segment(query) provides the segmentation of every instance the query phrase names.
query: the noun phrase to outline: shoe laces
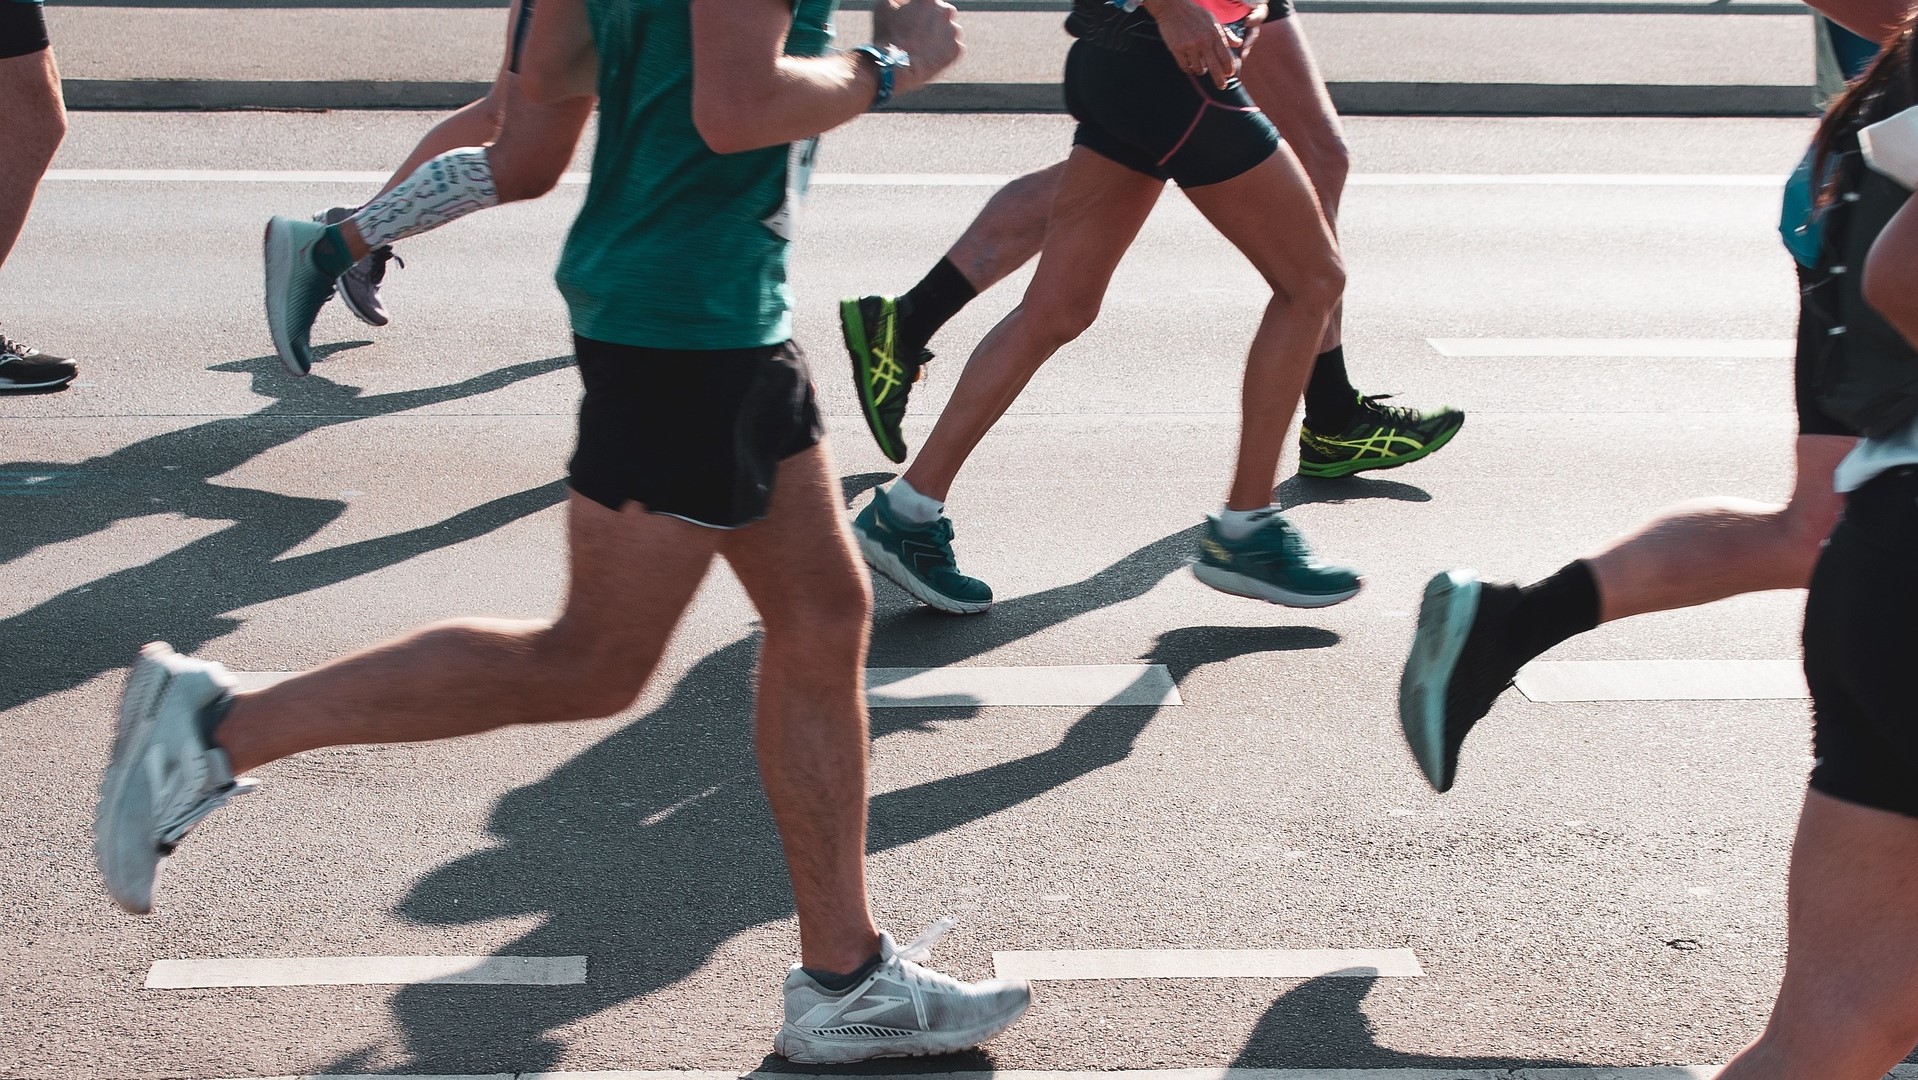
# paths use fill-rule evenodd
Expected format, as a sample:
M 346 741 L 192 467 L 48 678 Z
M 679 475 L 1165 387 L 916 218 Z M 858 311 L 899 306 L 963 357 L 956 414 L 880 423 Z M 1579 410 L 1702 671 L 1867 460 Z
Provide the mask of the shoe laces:
M 1408 407 L 1392 405 L 1383 405 L 1378 403 L 1395 396 L 1391 394 L 1363 395 L 1360 400 L 1361 407 L 1387 423 L 1399 425 L 1411 425 L 1417 423 L 1420 418 L 1417 410 Z
M 4 332 L 0 332 L 0 356 L 12 355 L 24 360 L 32 357 L 38 351 L 31 347 L 7 336 Z
M 388 263 L 396 263 L 402 270 L 405 266 L 403 259 L 397 255 L 389 245 L 383 245 L 370 252 L 371 266 L 368 279 L 375 285 L 382 284 Z
M 894 955 L 916 964 L 922 964 L 929 961 L 932 949 L 939 940 L 958 925 L 958 920 L 947 914 L 927 926 L 909 942 L 896 948 Z

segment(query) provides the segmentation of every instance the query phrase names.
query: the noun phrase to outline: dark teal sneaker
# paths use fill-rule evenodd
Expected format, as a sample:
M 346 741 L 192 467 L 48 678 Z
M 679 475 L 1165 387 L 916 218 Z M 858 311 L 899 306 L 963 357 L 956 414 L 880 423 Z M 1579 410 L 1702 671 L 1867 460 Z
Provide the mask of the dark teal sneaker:
M 942 517 L 926 526 L 915 525 L 894 515 L 890 509 L 888 492 L 877 488 L 873 501 L 854 519 L 853 528 L 861 550 L 869 566 L 923 603 L 947 613 L 962 614 L 982 612 L 992 604 L 992 590 L 984 582 L 958 572 L 950 543 L 955 533 L 949 519 Z
M 1191 566 L 1198 580 L 1220 591 L 1292 607 L 1313 608 L 1334 605 L 1355 596 L 1361 589 L 1360 575 L 1350 569 L 1315 560 L 1297 529 L 1274 507 L 1254 531 L 1240 540 L 1230 540 L 1220 531 L 1216 517 L 1208 515 L 1206 535 L 1200 540 L 1200 556 Z
M 1424 410 L 1380 404 L 1390 394 L 1361 397 L 1349 423 L 1340 432 L 1318 433 L 1302 427 L 1299 439 L 1300 475 L 1321 478 L 1337 478 L 1364 471 L 1390 469 L 1423 459 L 1446 445 L 1463 426 L 1466 414 L 1452 407 Z
M 897 337 L 898 314 L 896 298 L 876 295 L 842 300 L 840 310 L 843 337 L 852 363 L 855 386 L 867 424 L 881 451 L 892 463 L 904 462 L 908 452 L 901 428 L 910 392 L 924 364 L 932 359 L 932 353 L 922 349 L 915 356 L 901 357 Z
M 1399 715 L 1404 736 L 1422 773 L 1437 792 L 1449 791 L 1456 777 L 1460 751 L 1465 738 L 1512 683 L 1522 665 L 1504 642 L 1505 628 L 1521 596 L 1517 586 L 1482 582 L 1472 570 L 1452 570 L 1435 575 L 1426 586 L 1413 641 L 1400 682 Z
M 312 326 L 322 306 L 334 295 L 335 279 L 319 270 L 313 259 L 313 246 L 324 236 L 327 226 L 308 220 L 273 217 L 267 225 L 264 238 L 264 290 L 268 324 L 277 354 L 288 372 L 300 377 L 309 373 L 313 360 L 310 339 Z

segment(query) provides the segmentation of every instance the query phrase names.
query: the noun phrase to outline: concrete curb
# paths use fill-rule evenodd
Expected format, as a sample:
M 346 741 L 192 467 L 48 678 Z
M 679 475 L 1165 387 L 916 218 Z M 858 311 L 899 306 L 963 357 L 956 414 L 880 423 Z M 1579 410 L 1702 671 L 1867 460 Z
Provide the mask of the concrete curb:
M 1344 115 L 1798 117 L 1812 114 L 1812 87 L 1597 84 L 1484 84 L 1393 82 L 1333 82 L 1329 87 L 1336 107 Z M 75 110 L 209 111 L 397 109 L 448 110 L 484 97 L 488 83 L 362 80 L 318 81 L 69 79 L 64 84 L 67 106 Z M 1056 83 L 948 83 L 931 86 L 900 102 L 899 112 L 1064 112 L 1062 88 Z

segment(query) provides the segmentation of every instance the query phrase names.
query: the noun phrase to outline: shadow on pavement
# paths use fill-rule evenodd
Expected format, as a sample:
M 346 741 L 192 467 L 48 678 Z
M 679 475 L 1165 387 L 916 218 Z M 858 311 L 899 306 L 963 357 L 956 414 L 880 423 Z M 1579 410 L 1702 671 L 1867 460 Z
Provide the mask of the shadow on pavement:
M 682 678 L 666 702 L 582 753 L 545 779 L 502 797 L 489 822 L 497 846 L 449 864 L 427 875 L 400 906 L 401 915 L 427 924 L 456 925 L 505 917 L 544 916 L 539 927 L 499 950 L 502 955 L 587 955 L 588 984 L 530 994 L 514 988 L 407 987 L 396 994 L 392 1007 L 406 1038 L 404 1072 L 438 1074 L 551 1068 L 563 1055 L 562 1029 L 584 1018 L 668 987 L 706 965 L 718 945 L 751 928 L 792 917 L 794 908 L 780 846 L 757 776 L 751 742 L 752 672 L 759 641 L 754 634 L 704 657 Z M 869 845 L 875 852 L 910 844 L 1033 800 L 1128 756 L 1158 707 L 1098 706 L 1077 718 L 1054 746 L 1030 756 L 879 795 L 871 803 Z M 923 664 L 952 664 L 1083 613 L 1134 597 L 1184 563 L 1196 530 L 1187 530 L 1146 546 L 1080 583 L 1004 602 L 961 641 L 954 635 L 911 643 L 910 635 L 959 620 L 897 618 L 877 636 L 889 655 Z M 1188 627 L 1163 634 L 1143 659 L 1167 665 L 1176 681 L 1204 666 L 1251 654 L 1330 647 L 1338 636 L 1323 629 L 1285 626 L 1257 628 Z M 972 707 L 879 710 L 872 715 L 874 736 L 977 715 Z M 777 1007 L 778 984 L 791 957 L 772 956 L 740 992 L 752 995 L 761 1014 Z M 379 1051 L 371 1047 L 326 1065 L 326 1073 L 365 1072 Z M 988 1054 L 940 1059 L 946 1070 L 991 1068 Z M 771 1028 L 744 1036 L 767 1046 Z
M 1262 1017 L 1231 1066 L 1249 1068 L 1401 1068 L 1479 1070 L 1499 1070 L 1521 1068 L 1577 1067 L 1585 1063 L 1545 1058 L 1501 1058 L 1451 1057 L 1403 1053 L 1381 1046 L 1361 1005 L 1379 979 L 1375 977 L 1323 977 L 1307 981 L 1277 999 Z
M 0 467 L 8 475 L 46 474 L 61 484 L 57 497 L 21 495 L 0 499 L 6 525 L 0 532 L 0 566 L 42 547 L 93 535 L 123 520 L 164 513 L 232 523 L 222 530 L 139 566 L 106 575 L 0 621 L 0 640 L 8 643 L 10 676 L 0 683 L 0 712 L 72 687 L 128 663 L 145 641 L 164 638 L 187 653 L 239 626 L 227 612 L 339 583 L 488 533 L 564 500 L 562 481 L 488 501 L 430 526 L 291 558 L 280 557 L 340 517 L 346 503 L 222 485 L 212 481 L 256 457 L 319 429 L 484 394 L 569 366 L 570 355 L 509 366 L 445 386 L 362 397 L 359 389 L 318 378 L 286 377 L 273 356 L 222 364 L 210 370 L 251 373 L 255 392 L 276 398 L 264 409 L 158 435 L 75 465 L 16 461 Z M 333 353 L 363 342 L 329 347 Z
M 1331 479 L 1294 475 L 1281 483 L 1275 492 L 1275 500 L 1284 508 L 1323 503 L 1337 505 L 1368 499 L 1382 499 L 1405 502 L 1429 502 L 1433 497 L 1422 488 L 1402 482 L 1363 476 L 1353 476 Z

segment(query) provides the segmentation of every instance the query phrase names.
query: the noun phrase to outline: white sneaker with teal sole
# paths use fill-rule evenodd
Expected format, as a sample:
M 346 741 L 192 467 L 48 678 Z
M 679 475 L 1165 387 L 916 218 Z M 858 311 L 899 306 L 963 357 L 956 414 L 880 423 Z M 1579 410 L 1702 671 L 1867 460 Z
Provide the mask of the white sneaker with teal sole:
M 180 656 L 162 642 L 144 646 L 129 675 L 95 820 L 95 860 L 113 901 L 126 911 L 143 915 L 151 910 L 160 864 L 192 827 L 235 795 L 251 790 L 252 781 L 234 779 L 225 752 L 210 744 L 203 730 L 203 712 L 233 691 L 234 678 L 220 665 Z
M 310 343 L 311 328 L 321 308 L 333 294 L 336 280 L 322 272 L 313 260 L 313 248 L 328 228 L 313 221 L 275 216 L 267 224 L 264 236 L 264 287 L 267 318 L 276 352 L 287 370 L 298 377 L 309 374 L 313 361 Z
M 922 966 L 934 940 L 953 925 L 950 919 L 940 921 L 902 949 L 887 934 L 880 934 L 880 964 L 864 981 L 842 992 L 829 992 L 796 964 L 784 983 L 785 1021 L 775 1037 L 775 1052 L 795 1062 L 840 1064 L 879 1058 L 946 1054 L 972 1049 L 1016 1023 L 1031 1004 L 1031 989 L 1027 982 L 995 979 L 966 984 Z

